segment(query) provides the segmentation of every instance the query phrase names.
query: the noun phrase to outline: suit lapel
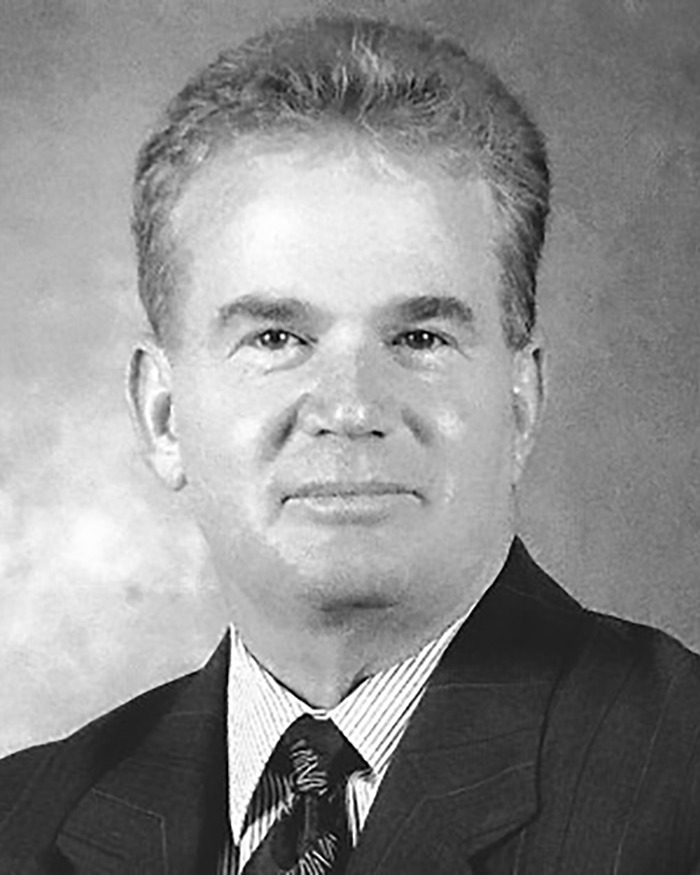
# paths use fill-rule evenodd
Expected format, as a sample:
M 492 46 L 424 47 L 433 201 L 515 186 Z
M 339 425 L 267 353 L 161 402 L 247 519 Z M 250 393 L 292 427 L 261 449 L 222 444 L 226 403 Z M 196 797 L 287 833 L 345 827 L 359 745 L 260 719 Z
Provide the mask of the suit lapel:
M 16 872 L 46 872 L 63 871 L 53 862 L 60 853 L 69 858 L 78 873 L 100 873 L 144 871 L 176 873 L 213 871 L 226 826 L 225 696 L 229 643 L 226 637 L 203 670 L 151 691 L 88 726 L 56 747 L 56 752 L 35 777 L 0 833 L 0 846 Z
M 414 715 L 377 796 L 353 857 L 348 875 L 375 875 L 401 872 L 405 875 L 468 873 L 468 861 L 531 821 L 538 812 L 537 780 L 539 752 L 549 700 L 566 659 L 582 633 L 582 610 L 530 560 L 522 544 L 516 540 L 501 574 L 455 638 L 430 681 L 423 700 Z

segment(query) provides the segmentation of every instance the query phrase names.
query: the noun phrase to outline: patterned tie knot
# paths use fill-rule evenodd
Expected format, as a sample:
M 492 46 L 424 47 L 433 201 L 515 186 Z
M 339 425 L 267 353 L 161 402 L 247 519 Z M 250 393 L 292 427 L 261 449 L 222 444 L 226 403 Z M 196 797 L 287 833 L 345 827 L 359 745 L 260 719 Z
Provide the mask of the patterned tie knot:
M 319 720 L 305 714 L 293 723 L 283 737 L 283 747 L 286 751 L 295 790 L 300 793 L 309 793 L 321 797 L 342 783 L 349 774 L 366 766 L 362 758 L 331 720 Z
M 289 753 L 295 790 L 301 793 L 311 793 L 321 796 L 327 792 L 329 783 L 327 770 L 321 765 L 320 758 L 316 750 L 309 746 L 305 739 L 299 739 L 290 746 Z

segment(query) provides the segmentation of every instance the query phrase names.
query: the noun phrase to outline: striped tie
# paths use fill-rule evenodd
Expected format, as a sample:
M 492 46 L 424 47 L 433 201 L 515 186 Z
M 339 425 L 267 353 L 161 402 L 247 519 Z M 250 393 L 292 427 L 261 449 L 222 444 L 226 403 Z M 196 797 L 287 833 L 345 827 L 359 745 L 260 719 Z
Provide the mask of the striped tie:
M 242 875 L 341 875 L 345 870 L 351 848 L 345 802 L 345 791 L 348 775 L 368 766 L 331 720 L 318 720 L 306 715 L 296 720 L 283 735 L 274 751 L 267 768 L 283 770 L 292 777 L 292 799 L 289 808 L 271 828 L 244 868 Z

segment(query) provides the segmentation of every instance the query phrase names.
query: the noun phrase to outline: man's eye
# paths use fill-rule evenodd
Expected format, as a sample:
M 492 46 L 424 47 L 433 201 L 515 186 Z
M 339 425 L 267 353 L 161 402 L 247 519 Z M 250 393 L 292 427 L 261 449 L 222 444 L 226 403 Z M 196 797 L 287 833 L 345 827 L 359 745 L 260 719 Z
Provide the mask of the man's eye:
M 447 345 L 447 341 L 439 335 L 423 329 L 417 329 L 402 333 L 393 341 L 393 345 L 405 347 L 414 351 L 434 351 L 438 348 Z
M 292 346 L 304 343 L 299 337 L 283 329 L 268 329 L 256 335 L 253 339 L 253 345 L 268 351 L 280 351 Z

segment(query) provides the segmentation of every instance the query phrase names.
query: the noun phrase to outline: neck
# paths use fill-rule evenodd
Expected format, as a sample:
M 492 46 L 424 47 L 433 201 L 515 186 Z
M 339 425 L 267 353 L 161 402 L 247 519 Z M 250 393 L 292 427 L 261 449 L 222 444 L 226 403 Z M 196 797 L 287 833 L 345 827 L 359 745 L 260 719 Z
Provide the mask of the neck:
M 344 699 L 363 680 L 415 654 L 427 643 L 440 635 L 458 617 L 413 630 L 398 622 L 394 613 L 388 609 L 382 612 L 374 610 L 350 617 L 323 617 L 302 625 L 291 631 L 267 626 L 261 629 L 235 623 L 246 646 L 261 664 L 281 683 L 310 705 L 329 710 Z
M 478 580 L 462 589 L 463 597 L 429 616 L 419 611 L 409 611 L 403 606 L 326 608 L 322 610 L 305 607 L 295 609 L 290 606 L 273 616 L 269 609 L 262 613 L 249 604 L 235 604 L 232 611 L 235 626 L 248 650 L 277 680 L 310 705 L 329 710 L 341 701 L 363 680 L 417 653 L 460 618 L 466 615 L 497 575 L 505 560 L 507 548 L 485 567 Z

